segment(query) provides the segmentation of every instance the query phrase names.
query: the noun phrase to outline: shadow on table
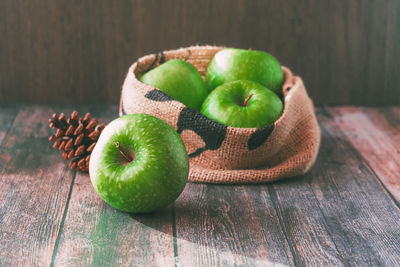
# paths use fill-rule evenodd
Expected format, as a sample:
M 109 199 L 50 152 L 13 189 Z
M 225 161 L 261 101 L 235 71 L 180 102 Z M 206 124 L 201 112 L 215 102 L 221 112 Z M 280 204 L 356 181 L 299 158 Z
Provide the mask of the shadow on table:
M 174 204 L 166 209 L 147 215 L 130 215 L 134 220 L 163 233 L 176 236 L 178 255 L 183 258 L 185 254 L 191 255 L 210 254 L 225 254 L 225 257 L 238 257 L 247 262 L 252 261 L 265 260 L 287 264 L 292 262 L 290 250 L 285 237 L 277 211 L 278 200 L 273 185 L 279 185 L 305 183 L 310 179 L 306 176 L 300 176 L 271 184 L 255 185 L 213 185 L 188 183 L 183 193 Z M 290 207 L 279 207 L 279 213 L 291 213 Z

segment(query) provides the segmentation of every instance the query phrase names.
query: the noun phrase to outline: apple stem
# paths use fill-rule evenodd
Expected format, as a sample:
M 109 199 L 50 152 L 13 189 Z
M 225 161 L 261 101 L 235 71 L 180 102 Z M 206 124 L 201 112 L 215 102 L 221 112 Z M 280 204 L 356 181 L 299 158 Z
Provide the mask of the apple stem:
M 120 146 L 119 142 L 116 142 L 115 144 L 117 148 L 121 154 L 128 162 L 132 162 L 133 160 L 129 155 L 124 152 Z
M 253 95 L 254 94 L 250 94 L 245 100 L 242 106 L 247 106 L 247 104 L 250 99 Z

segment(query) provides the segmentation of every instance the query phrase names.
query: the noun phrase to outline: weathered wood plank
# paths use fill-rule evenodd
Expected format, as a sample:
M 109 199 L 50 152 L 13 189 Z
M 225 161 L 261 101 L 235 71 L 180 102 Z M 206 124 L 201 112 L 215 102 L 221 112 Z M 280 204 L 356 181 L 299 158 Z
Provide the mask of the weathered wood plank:
M 64 266 L 75 266 L 79 265 L 88 266 L 137 266 L 153 265 L 162 266 L 174 266 L 174 254 L 171 215 L 170 208 L 155 214 L 147 215 L 133 215 L 116 210 L 102 201 L 95 192 L 87 174 L 77 173 L 66 218 L 58 246 L 55 252 L 54 264 Z
M 365 164 L 335 123 L 333 118 L 321 108 L 318 115 L 322 134 L 322 146 L 316 163 L 309 173 L 302 177 L 279 183 L 273 184 L 277 195 L 285 224 L 296 244 L 296 248 L 301 256 L 305 265 L 344 265 L 379 266 L 383 265 L 392 266 L 400 262 L 399 248 L 400 244 L 400 211 L 388 194 L 381 187 L 375 176 Z M 332 258 L 324 258 L 328 254 Z
M 307 175 L 268 185 L 233 186 L 189 184 L 174 206 L 153 215 L 132 215 L 117 211 L 100 200 L 92 188 L 88 175 L 70 171 L 58 152 L 53 149 L 47 140 L 51 130 L 47 128 L 47 119 L 52 113 L 51 107 L 22 107 L 14 121 L 17 110 L 0 108 L 0 265 L 126 265 L 191 266 L 214 265 L 256 265 L 263 266 L 269 264 L 305 265 L 396 265 L 400 260 L 400 212 L 396 204 L 382 188 L 376 177 L 387 173 L 370 163 L 352 140 L 365 141 L 354 135 L 349 118 L 335 109 L 334 117 L 331 109 L 327 112 L 322 108 L 318 115 L 322 130 L 322 147 L 316 164 Z M 367 148 L 373 153 L 373 140 L 382 142 L 389 137 L 394 147 L 398 142 L 398 124 L 400 109 L 392 108 L 376 112 L 371 109 L 361 110 L 368 122 L 355 131 L 361 136 L 367 135 Z M 104 106 L 84 106 L 77 111 L 89 111 L 102 120 L 108 121 L 117 116 L 116 107 Z M 379 144 L 386 157 L 391 151 L 389 145 Z M 65 111 L 70 112 L 71 108 L 56 108 Z M 383 134 L 385 138 L 376 138 Z
M 392 124 L 399 126 L 400 124 L 400 106 L 394 106 L 390 107 L 382 108 L 380 109 L 387 115 L 389 120 L 390 120 Z
M 18 112 L 18 107 L 13 105 L 3 105 L 1 106 L 0 107 L 0 144 L 1 144 L 4 138 L 11 127 Z
M 177 265 L 182 266 L 262 266 L 275 264 L 294 265 L 296 260 L 292 255 L 291 250 L 281 226 L 266 185 L 230 186 L 197 184 L 189 183 L 181 196 L 175 203 L 175 223 L 177 242 Z
M 24 266 L 28 265 L 37 266 L 50 264 L 52 253 L 68 196 L 74 172 L 69 171 L 59 152 L 53 149 L 47 140 L 50 133 L 48 126 L 48 119 L 53 111 L 49 108 L 32 106 L 22 108 L 15 119 L 12 129 L 7 133 L 0 148 L 0 265 L 15 265 Z
M 390 119 L 382 110 L 375 108 L 339 107 L 341 108 L 327 108 L 328 112 L 333 116 L 336 123 L 346 136 L 350 142 L 360 153 L 367 163 L 377 175 L 389 192 L 395 197 L 399 203 L 400 199 L 400 123 Z
M 162 266 L 174 266 L 174 252 L 172 228 L 172 212 L 171 208 L 149 215 L 133 215 L 119 211 L 104 203 L 96 193 L 91 184 L 89 175 L 77 173 L 61 235 L 54 252 L 54 265 L 75 266 L 79 265 L 90 266 L 137 266 L 153 265 Z M 91 110 L 92 115 L 104 122 L 108 122 L 117 117 L 117 106 L 101 108 L 97 107 Z
M 300 257 L 298 265 L 305 266 L 309 265 L 320 266 L 339 266 L 343 265 L 341 256 L 337 249 L 324 221 L 324 215 L 318 207 L 318 201 L 309 185 L 308 180 L 304 177 L 296 177 L 287 181 L 279 182 L 272 185 L 271 192 L 271 196 L 276 199 L 278 213 L 281 218 L 282 224 L 286 232 L 288 237 L 295 245 L 294 249 Z

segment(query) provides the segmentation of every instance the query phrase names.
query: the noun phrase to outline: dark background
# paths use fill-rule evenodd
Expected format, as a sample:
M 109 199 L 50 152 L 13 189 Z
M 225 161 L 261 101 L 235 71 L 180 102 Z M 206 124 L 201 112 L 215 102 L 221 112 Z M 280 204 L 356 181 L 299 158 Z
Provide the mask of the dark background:
M 117 104 L 123 80 L 130 64 L 142 55 L 197 44 L 214 44 L 268 51 L 303 78 L 309 93 L 317 105 L 400 105 L 400 0 L 341 0 L 277 1 L 246 0 L 238 1 L 220 0 L 174 1 L 134 0 L 130 1 L 92 0 L 0 0 L 0 103 L 66 103 L 70 104 L 93 103 L 108 103 Z

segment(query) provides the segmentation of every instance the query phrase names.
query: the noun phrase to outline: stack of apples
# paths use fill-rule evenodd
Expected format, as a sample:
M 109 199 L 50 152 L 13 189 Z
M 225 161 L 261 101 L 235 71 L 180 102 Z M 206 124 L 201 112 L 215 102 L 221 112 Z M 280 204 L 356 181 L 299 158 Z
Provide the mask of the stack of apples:
M 154 211 L 170 204 L 181 194 L 187 181 L 189 172 L 189 161 L 184 143 L 173 127 L 160 119 L 146 114 L 129 114 L 121 117 L 111 122 L 103 131 L 92 153 L 89 166 L 89 172 L 93 186 L 102 199 L 112 206 L 123 211 L 140 213 Z M 280 98 L 284 76 L 280 63 L 271 55 L 262 51 L 226 48 L 216 53 L 208 65 L 204 81 L 197 69 L 188 62 L 177 59 L 170 60 L 149 71 L 140 77 L 140 81 L 155 87 L 187 106 L 218 122 L 232 127 L 249 128 L 259 128 L 275 122 L 281 116 L 283 104 Z
M 283 105 L 277 94 L 281 94 L 281 88 L 284 78 L 280 63 L 272 55 L 261 51 L 227 48 L 215 54 L 208 66 L 206 73 L 206 83 L 202 78 L 197 69 L 188 62 L 177 59 L 171 60 L 144 74 L 140 79 L 144 83 L 154 86 L 189 107 L 199 111 L 206 116 L 228 126 L 244 128 L 258 128 L 273 123 L 282 113 Z

